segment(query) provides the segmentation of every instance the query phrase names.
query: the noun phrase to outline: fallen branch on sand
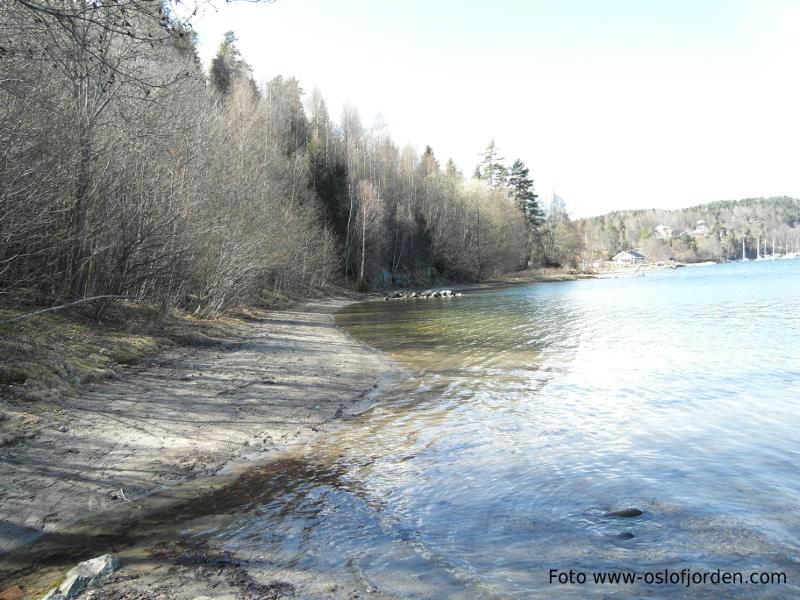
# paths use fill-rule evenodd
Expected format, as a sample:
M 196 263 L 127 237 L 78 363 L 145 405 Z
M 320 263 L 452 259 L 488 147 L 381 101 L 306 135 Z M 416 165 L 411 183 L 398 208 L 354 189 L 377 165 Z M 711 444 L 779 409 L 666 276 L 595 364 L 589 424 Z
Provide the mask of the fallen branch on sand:
M 70 303 L 39 310 L 9 319 L 0 321 L 0 325 L 4 325 L 30 318 L 39 314 L 63 309 L 82 303 L 102 299 L 136 299 L 130 296 L 112 295 L 102 295 L 81 299 Z

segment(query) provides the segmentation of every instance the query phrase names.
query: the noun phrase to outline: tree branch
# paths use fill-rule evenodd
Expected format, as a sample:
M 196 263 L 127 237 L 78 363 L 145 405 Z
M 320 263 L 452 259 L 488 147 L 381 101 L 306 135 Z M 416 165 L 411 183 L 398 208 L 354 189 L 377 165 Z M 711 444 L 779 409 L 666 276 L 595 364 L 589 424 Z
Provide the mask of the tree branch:
M 116 295 L 103 295 L 80 299 L 73 302 L 36 311 L 15 317 L 11 319 L 0 321 L 0 326 L 24 320 L 43 313 L 64 309 L 81 303 L 102 299 L 135 299 L 135 297 Z

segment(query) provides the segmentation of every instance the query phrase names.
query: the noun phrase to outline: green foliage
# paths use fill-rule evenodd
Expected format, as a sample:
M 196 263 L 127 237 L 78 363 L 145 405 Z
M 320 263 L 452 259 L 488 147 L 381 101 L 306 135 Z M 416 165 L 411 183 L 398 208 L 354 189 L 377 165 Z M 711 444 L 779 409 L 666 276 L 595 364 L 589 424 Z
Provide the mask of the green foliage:
M 533 186 L 533 181 L 529 176 L 529 170 L 521 160 L 517 159 L 512 165 L 508 179 L 508 184 L 512 195 L 519 209 L 524 215 L 526 220 L 533 229 L 540 227 L 544 221 L 544 214 L 539 206 L 538 199 L 538 195 L 534 193 Z
M 220 94 L 225 95 L 229 93 L 235 80 L 239 78 L 250 78 L 251 67 L 242 59 L 239 49 L 234 45 L 237 40 L 233 31 L 226 32 L 216 55 L 212 60 L 210 70 L 210 79 L 213 86 Z
M 311 185 L 323 207 L 323 217 L 328 225 L 341 237 L 345 236 L 347 216 L 348 182 L 347 168 L 345 164 L 337 161 L 328 162 L 322 154 L 310 142 L 308 153 L 310 167 Z

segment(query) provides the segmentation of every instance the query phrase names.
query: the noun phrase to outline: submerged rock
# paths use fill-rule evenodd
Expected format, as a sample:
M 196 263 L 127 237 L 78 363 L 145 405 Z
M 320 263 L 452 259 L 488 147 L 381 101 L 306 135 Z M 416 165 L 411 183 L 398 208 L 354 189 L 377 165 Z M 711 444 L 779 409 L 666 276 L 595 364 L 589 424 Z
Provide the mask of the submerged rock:
M 615 535 L 613 536 L 617 539 L 622 540 L 629 540 L 635 538 L 635 534 L 631 532 L 622 532 Z
M 626 508 L 615 511 L 605 513 L 605 517 L 613 517 L 630 518 L 639 516 L 643 514 L 643 511 L 639 509 L 634 507 L 629 507 L 631 508 Z
M 110 554 L 106 554 L 81 563 L 69 571 L 61 584 L 56 588 L 50 591 L 42 600 L 69 600 L 75 597 L 88 588 L 97 583 L 103 578 L 121 567 L 121 561 L 116 557 Z

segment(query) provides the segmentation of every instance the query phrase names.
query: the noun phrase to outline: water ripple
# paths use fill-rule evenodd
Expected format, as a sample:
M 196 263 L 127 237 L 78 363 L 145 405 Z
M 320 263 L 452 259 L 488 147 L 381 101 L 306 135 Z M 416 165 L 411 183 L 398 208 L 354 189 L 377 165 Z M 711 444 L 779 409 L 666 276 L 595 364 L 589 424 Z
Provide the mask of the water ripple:
M 351 307 L 339 319 L 354 335 L 392 354 L 415 374 L 318 452 L 318 458 L 337 473 L 335 479 L 299 478 L 291 495 L 281 499 L 291 510 L 269 503 L 244 513 L 240 522 L 218 534 L 240 552 L 274 550 L 274 560 L 317 570 L 356 569 L 381 589 L 419 598 L 491 598 L 720 597 L 720 588 L 700 586 L 687 591 L 668 586 L 550 586 L 548 569 L 618 570 L 775 570 L 790 573 L 788 586 L 725 587 L 725 598 L 780 598 L 800 595 L 800 477 L 800 410 L 800 281 L 797 260 L 654 273 L 642 278 L 572 282 L 471 293 L 453 302 L 369 303 Z M 606 516 L 608 511 L 632 506 L 645 512 L 632 520 Z

